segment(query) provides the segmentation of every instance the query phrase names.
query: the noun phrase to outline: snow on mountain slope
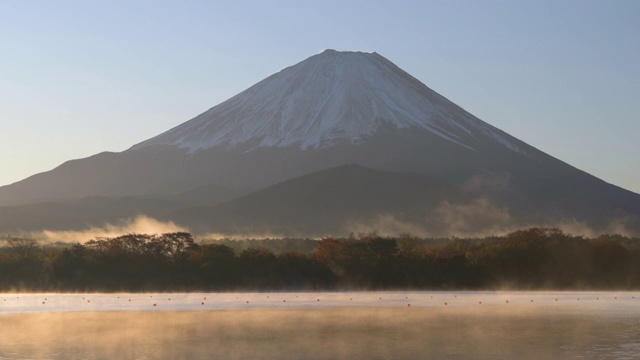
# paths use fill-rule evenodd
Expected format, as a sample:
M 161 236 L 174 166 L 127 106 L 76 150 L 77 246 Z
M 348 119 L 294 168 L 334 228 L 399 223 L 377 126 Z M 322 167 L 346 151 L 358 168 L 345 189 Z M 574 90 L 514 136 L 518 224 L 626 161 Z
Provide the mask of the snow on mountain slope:
M 343 141 L 358 144 L 387 124 L 399 129 L 418 128 L 471 150 L 477 150 L 474 145 L 488 141 L 499 144 L 515 152 L 526 153 L 520 142 L 507 134 L 473 116 L 437 93 L 377 53 L 345 52 L 327 50 L 274 74 L 235 96 L 198 116 L 162 134 L 133 146 L 134 150 L 153 145 L 176 145 L 192 153 L 219 145 L 231 146 L 246 143 L 252 148 L 297 146 L 301 149 L 329 147 Z

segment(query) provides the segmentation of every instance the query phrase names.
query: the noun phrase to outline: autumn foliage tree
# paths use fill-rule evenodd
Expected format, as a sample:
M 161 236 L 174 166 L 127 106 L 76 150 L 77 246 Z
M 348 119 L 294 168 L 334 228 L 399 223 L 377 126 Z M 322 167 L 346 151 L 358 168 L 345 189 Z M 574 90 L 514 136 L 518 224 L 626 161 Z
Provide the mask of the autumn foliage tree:
M 374 233 L 344 238 L 328 237 L 318 240 L 301 239 L 302 245 L 291 239 L 278 243 L 279 252 L 275 253 L 266 247 L 248 247 L 236 252 L 225 243 L 196 243 L 190 233 L 183 232 L 154 235 L 132 234 L 114 237 L 97 237 L 85 243 L 68 244 L 63 248 L 49 248 L 32 240 L 8 237 L 0 238 L 0 290 L 77 291 L 194 291 L 367 289 L 640 289 L 640 240 L 617 235 L 603 235 L 593 239 L 567 234 L 557 229 L 532 228 L 513 232 L 504 236 L 468 239 L 422 239 L 408 235 L 385 237 Z M 313 248 L 311 252 L 283 249 L 281 244 L 290 244 L 293 249 Z M 269 243 L 250 241 L 252 245 Z

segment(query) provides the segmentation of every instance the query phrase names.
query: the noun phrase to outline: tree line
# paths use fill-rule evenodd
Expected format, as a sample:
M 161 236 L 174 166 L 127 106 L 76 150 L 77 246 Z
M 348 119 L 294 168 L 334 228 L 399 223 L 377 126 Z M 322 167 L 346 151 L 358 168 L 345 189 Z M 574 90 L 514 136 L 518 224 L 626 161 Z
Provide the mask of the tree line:
M 508 235 L 469 239 L 425 239 L 407 235 L 388 237 L 368 234 L 343 238 L 327 237 L 320 240 L 298 239 L 251 241 L 211 241 L 197 243 L 189 233 L 182 232 L 154 235 L 132 234 L 115 237 L 99 237 L 84 243 L 67 244 L 62 247 L 51 247 L 29 239 L 9 237 L 0 238 L 0 291 L 220 291 L 265 290 L 466 289 L 640 289 L 640 239 L 614 235 L 603 235 L 593 239 L 568 234 L 557 229 L 532 228 L 513 232 Z M 263 245 L 277 246 L 276 253 Z M 296 250 L 287 250 L 282 244 L 287 244 Z

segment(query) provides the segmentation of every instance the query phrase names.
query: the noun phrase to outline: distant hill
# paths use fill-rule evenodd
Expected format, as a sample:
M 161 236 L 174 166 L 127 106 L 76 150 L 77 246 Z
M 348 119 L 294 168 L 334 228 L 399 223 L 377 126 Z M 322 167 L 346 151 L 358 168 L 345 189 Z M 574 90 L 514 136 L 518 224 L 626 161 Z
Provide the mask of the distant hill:
M 215 185 L 199 187 L 193 190 L 172 196 L 156 197 L 88 197 L 77 199 L 52 201 L 32 204 L 0 207 L 0 233 L 30 232 L 44 230 L 80 230 L 95 227 L 103 227 L 108 224 L 114 225 L 123 220 L 132 220 L 139 216 L 159 217 L 167 211 L 195 204 L 204 205 L 214 205 L 238 196 L 243 192 Z
M 354 224 L 375 221 L 379 216 L 392 215 L 399 221 L 409 224 L 430 223 L 425 217 L 433 212 L 444 202 L 452 204 L 468 204 L 474 201 L 477 197 L 431 177 L 415 173 L 400 173 L 374 170 L 356 165 L 344 165 L 301 176 L 215 206 L 183 208 L 165 213 L 162 219 L 174 221 L 199 233 L 209 232 L 261 234 L 265 233 L 314 236 L 330 234 L 345 234 Z

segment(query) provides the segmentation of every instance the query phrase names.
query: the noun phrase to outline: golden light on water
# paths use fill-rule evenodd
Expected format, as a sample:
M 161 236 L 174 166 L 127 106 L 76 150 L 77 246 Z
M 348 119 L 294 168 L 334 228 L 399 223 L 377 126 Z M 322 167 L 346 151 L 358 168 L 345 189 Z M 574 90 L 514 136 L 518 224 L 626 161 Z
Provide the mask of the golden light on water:
M 226 294 L 5 294 L 9 303 L 31 302 L 40 307 L 24 312 L 6 312 L 0 316 L 0 358 L 38 358 L 61 359 L 75 358 L 170 359 L 180 358 L 199 359 L 223 358 L 228 359 L 405 359 L 426 358 L 449 359 L 469 358 L 478 359 L 558 359 L 573 358 L 598 359 L 614 354 L 622 356 L 636 354 L 640 351 L 635 339 L 639 338 L 640 315 L 636 308 L 634 293 L 532 293 L 522 292 L 486 293 L 477 292 L 391 293 L 365 293 L 248 293 Z M 119 303 L 147 308 L 141 311 L 108 310 L 109 303 Z M 82 311 L 57 311 L 66 305 Z M 233 306 L 222 309 L 224 301 Z M 50 313 L 42 307 L 53 306 Z

